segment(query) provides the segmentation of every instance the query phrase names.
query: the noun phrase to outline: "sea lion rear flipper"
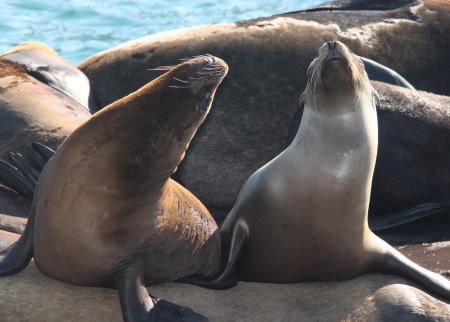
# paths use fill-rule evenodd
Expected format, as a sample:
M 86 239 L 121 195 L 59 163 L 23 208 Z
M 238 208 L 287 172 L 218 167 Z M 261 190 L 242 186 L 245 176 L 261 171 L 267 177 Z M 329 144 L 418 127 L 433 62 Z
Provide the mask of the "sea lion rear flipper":
M 21 271 L 27 266 L 31 259 L 33 255 L 33 245 L 34 223 L 34 210 L 32 210 L 25 229 L 18 241 L 6 249 L 4 252 L 0 253 L 0 276 L 4 276 L 11 275 L 17 273 Z
M 382 248 L 381 253 L 375 256 L 376 260 L 375 266 L 377 270 L 386 273 L 405 277 L 413 281 L 439 296 L 448 301 L 450 300 L 450 281 L 444 277 L 437 273 L 435 273 L 424 268 L 410 260 L 388 244 L 374 235 L 381 244 Z
M 372 231 L 376 231 L 377 232 L 410 223 L 414 221 L 440 213 L 450 208 L 450 201 L 445 201 L 443 202 L 435 203 L 431 202 L 422 204 L 415 207 L 392 214 L 385 215 L 379 216 L 369 216 L 369 225 Z
M 248 229 L 246 224 L 242 221 L 238 221 L 234 226 L 232 231 L 229 249 L 226 259 L 225 266 L 222 273 L 216 278 L 212 280 L 207 280 L 197 276 L 186 277 L 178 281 L 199 286 L 211 289 L 228 289 L 236 285 L 238 280 L 237 277 L 237 270 L 241 254 L 246 242 L 248 239 Z M 223 237 L 221 242 L 224 242 Z
M 114 277 L 118 291 L 124 322 L 207 322 L 208 319 L 192 311 L 191 309 L 168 302 L 164 300 L 153 298 L 149 295 L 145 287 L 144 276 L 144 265 L 139 258 L 126 267 L 116 272 Z

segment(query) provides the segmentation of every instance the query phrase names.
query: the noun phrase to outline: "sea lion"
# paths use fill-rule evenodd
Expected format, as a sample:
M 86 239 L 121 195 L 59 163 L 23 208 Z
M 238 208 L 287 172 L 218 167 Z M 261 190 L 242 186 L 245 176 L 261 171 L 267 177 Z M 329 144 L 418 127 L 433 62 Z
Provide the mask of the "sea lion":
M 44 143 L 54 148 L 60 143 L 82 123 L 91 116 L 87 109 L 70 97 L 29 75 L 26 68 L 21 64 L 15 63 L 5 59 L 0 59 L 0 158 L 7 159 L 10 151 L 23 153 L 32 142 L 36 141 Z M 21 55 L 20 51 L 13 55 Z
M 88 109 L 90 86 L 89 81 L 85 74 L 78 69 L 73 65 L 60 56 L 50 47 L 43 43 L 33 41 L 29 41 L 23 43 L 0 55 L 0 60 L 6 60 L 20 65 L 25 68 L 27 74 L 72 98 L 87 109 Z
M 154 73 L 147 70 L 148 66 L 166 65 L 177 58 L 207 52 L 225 59 L 231 68 L 215 102 L 215 107 L 191 144 L 189 152 L 176 173 L 176 178 L 203 201 L 214 214 L 227 213 L 232 207 L 241 187 L 252 173 L 284 150 L 290 122 L 298 108 L 298 89 L 306 86 L 306 70 L 318 47 L 325 41 L 337 39 L 343 42 L 357 54 L 380 63 L 396 71 L 418 89 L 446 95 L 450 94 L 450 22 L 450 6 L 447 2 L 397 0 L 391 1 L 348 1 L 337 10 L 313 10 L 296 12 L 239 22 L 196 27 L 150 35 L 94 55 L 78 65 L 90 79 L 94 98 L 100 108 L 133 91 L 155 77 Z M 436 122 L 442 113 L 447 114 L 448 98 L 392 89 L 403 94 L 389 101 L 389 86 L 385 100 L 386 111 L 380 114 L 380 122 L 387 125 L 381 129 L 380 156 L 385 164 L 397 165 L 386 175 L 382 171 L 375 175 L 385 179 L 390 176 L 405 188 L 392 194 L 392 202 L 370 211 L 382 214 L 390 214 L 428 201 L 438 202 L 450 194 L 450 178 L 442 164 L 450 164 L 450 153 L 440 153 L 447 150 L 446 142 L 450 142 L 450 118 Z M 429 154 L 422 182 L 427 181 L 427 198 L 414 201 L 408 199 L 409 189 L 419 189 L 409 175 L 420 163 L 410 166 L 411 156 L 419 155 L 423 159 Z M 377 179 L 374 187 L 379 193 L 370 199 L 378 205 L 384 204 L 378 196 L 393 193 L 388 184 Z M 408 144 L 385 155 L 384 137 L 395 142 L 408 138 Z M 431 145 L 419 135 L 424 130 L 428 133 L 438 132 L 448 140 Z M 435 173 L 443 171 L 446 175 L 428 177 L 433 167 L 428 166 L 439 155 L 439 169 Z M 403 112 L 413 105 L 433 112 L 416 114 L 414 118 Z M 414 100 L 422 97 L 421 102 L 426 105 L 422 107 Z M 380 9 L 383 2 L 391 8 Z M 400 124 L 393 123 L 392 118 L 397 118 Z M 351 3 L 359 5 L 358 10 Z
M 221 236 L 224 259 L 222 270 L 218 277 L 210 281 L 194 280 L 190 281 L 212 288 L 225 288 L 233 286 L 239 280 L 284 283 L 304 282 L 318 280 L 346 280 L 370 271 L 376 271 L 401 275 L 418 283 L 428 290 L 450 301 L 450 282 L 442 276 L 427 270 L 411 261 L 374 234 L 368 227 L 368 213 L 372 177 L 375 165 L 378 141 L 377 114 L 375 104 L 376 94 L 370 83 L 361 60 L 341 42 L 331 41 L 320 47 L 318 56 L 311 64 L 308 70 L 308 81 L 304 94 L 305 107 L 302 123 L 295 139 L 283 152 L 258 170 L 248 179 L 238 196 L 235 204 L 221 228 Z
M 0 275 L 8 275 L 23 269 L 32 257 L 43 274 L 59 280 L 86 286 L 102 286 L 115 285 L 118 290 L 124 321 L 203 321 L 204 319 L 186 308 L 150 298 L 144 285 L 172 281 L 189 274 L 211 275 L 219 269 L 221 255 L 216 251 L 220 243 L 217 226 L 208 211 L 198 199 L 170 177 L 183 158 L 190 141 L 208 113 L 216 90 L 228 70 L 225 61 L 210 55 L 204 55 L 192 59 L 173 67 L 168 67 L 169 71 L 135 92 L 115 102 L 93 116 L 69 136 L 47 163 L 39 178 L 32 207 L 32 213 L 24 233 L 17 243 L 0 256 Z
M 421 91 L 414 91 L 407 89 L 372 81 L 372 85 L 378 93 L 377 107 L 379 124 L 379 135 L 378 156 L 372 183 L 369 222 L 372 228 L 378 231 L 390 228 L 435 214 L 449 215 L 450 205 L 450 170 L 448 166 L 447 153 L 450 149 L 450 97 L 437 95 Z M 448 225 L 437 223 L 428 233 L 422 224 L 422 233 L 414 233 L 417 242 L 430 241 L 426 235 L 434 235 L 435 232 L 440 231 L 440 239 L 450 237 Z M 290 124 L 288 140 L 288 145 L 292 142 L 298 131 L 301 122 L 304 102 L 302 101 L 299 108 Z M 435 236 L 432 240 L 437 240 Z

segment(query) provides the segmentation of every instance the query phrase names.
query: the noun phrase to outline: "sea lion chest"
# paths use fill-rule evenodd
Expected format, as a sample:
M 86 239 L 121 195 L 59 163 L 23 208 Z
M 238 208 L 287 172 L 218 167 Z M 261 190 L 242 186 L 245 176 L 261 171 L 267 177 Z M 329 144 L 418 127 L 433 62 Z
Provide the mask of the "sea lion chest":
M 332 117 L 319 114 L 315 111 L 306 109 L 299 132 L 291 145 L 280 155 L 258 171 L 248 182 L 249 192 L 241 211 L 250 228 L 249 242 L 245 252 L 242 275 L 270 280 L 271 276 L 284 276 L 279 282 L 294 282 L 324 277 L 333 278 L 353 271 L 344 263 L 350 263 L 358 268 L 357 261 L 364 249 L 353 245 L 364 245 L 365 232 L 365 221 L 369 202 L 371 181 L 375 164 L 377 147 L 377 126 L 376 111 L 370 103 L 353 111 Z M 244 213 L 255 213 L 259 215 L 246 217 Z M 337 244 L 339 244 L 339 254 L 336 254 Z M 279 269 L 287 271 L 279 274 Z

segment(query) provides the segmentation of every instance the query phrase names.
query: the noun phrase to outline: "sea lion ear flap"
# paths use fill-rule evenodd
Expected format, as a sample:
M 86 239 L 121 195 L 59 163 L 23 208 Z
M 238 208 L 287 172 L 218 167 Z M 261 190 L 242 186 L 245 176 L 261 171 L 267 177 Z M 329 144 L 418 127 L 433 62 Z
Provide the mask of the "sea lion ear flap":
M 301 109 L 302 108 L 304 107 L 306 92 L 306 88 L 299 97 L 298 101 Z
M 313 73 L 314 68 L 317 61 L 317 56 L 310 64 L 308 67 L 306 74 L 307 74 L 307 83 L 305 89 L 299 98 L 300 107 L 303 108 L 306 94 L 307 90 L 308 84 L 311 80 Z
M 310 81 L 311 79 L 313 70 L 318 58 L 316 57 L 310 64 L 308 67 L 307 71 L 306 75 L 307 73 L 307 81 Z

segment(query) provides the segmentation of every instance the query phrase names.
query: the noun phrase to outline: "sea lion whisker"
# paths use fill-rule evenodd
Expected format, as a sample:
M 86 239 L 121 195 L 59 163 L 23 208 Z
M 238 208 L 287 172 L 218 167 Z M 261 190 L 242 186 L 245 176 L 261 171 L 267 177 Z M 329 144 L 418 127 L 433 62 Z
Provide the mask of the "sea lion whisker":
M 202 70 L 211 71 L 219 70 L 223 70 L 224 69 L 220 66 L 216 66 L 214 67 L 206 67 L 202 68 Z
M 173 79 L 186 84 L 190 84 L 190 82 L 183 80 L 180 79 L 175 77 L 172 77 Z
M 214 71 L 200 71 L 195 74 L 200 75 L 208 75 L 219 74 L 223 72 L 220 70 L 216 70 Z
M 170 88 L 182 89 L 191 88 L 191 86 L 180 86 L 172 85 L 168 85 L 169 89 Z
M 153 68 L 149 68 L 146 70 L 153 71 L 167 71 L 171 70 L 176 66 L 172 66 L 166 65 L 168 66 L 161 66 Z
M 192 57 L 187 57 L 181 58 L 178 60 L 183 62 L 191 60 L 196 58 L 200 56 L 190 56 Z

